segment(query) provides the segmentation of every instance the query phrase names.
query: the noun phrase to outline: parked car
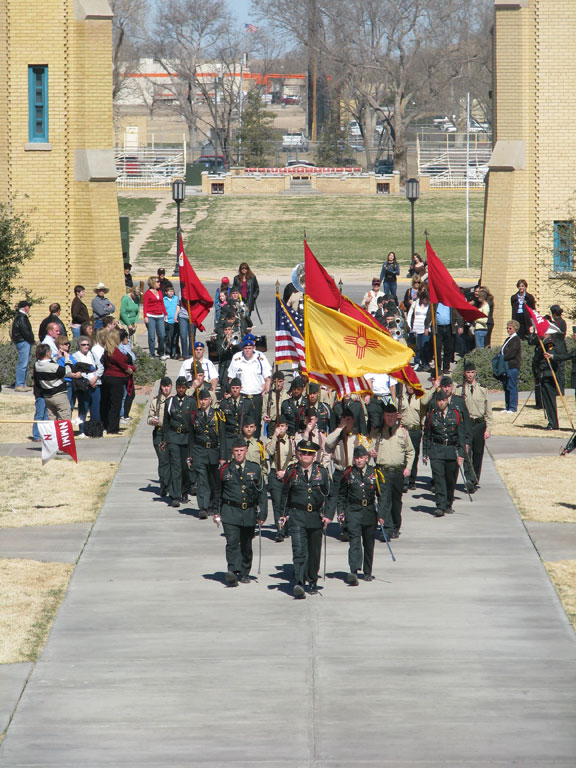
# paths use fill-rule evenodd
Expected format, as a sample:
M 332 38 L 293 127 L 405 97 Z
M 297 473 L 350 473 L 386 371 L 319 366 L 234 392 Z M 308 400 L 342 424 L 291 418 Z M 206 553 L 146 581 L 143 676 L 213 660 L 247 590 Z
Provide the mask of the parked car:
M 286 162 L 286 168 L 295 167 L 304 167 L 313 168 L 317 167 L 313 162 L 307 161 L 301 161 L 291 160 Z
M 350 121 L 348 124 L 348 132 L 350 136 L 355 137 L 361 137 L 362 135 L 361 129 L 359 123 L 356 121 Z
M 281 102 L 282 104 L 291 105 L 295 105 L 300 104 L 300 97 L 296 95 L 288 94 L 281 98 Z
M 375 166 L 374 171 L 376 175 L 381 175 L 390 174 L 394 172 L 394 162 L 392 158 L 388 158 L 385 160 L 381 160 L 377 162 Z
M 302 131 L 289 131 L 283 135 L 282 144 L 282 150 L 289 150 L 298 149 L 304 151 L 308 151 L 309 145 L 309 140 Z
M 216 156 L 215 154 L 203 154 L 197 158 L 194 162 L 196 164 L 202 164 L 206 166 L 206 170 L 210 171 L 215 168 L 218 172 L 225 171 L 226 167 L 225 157 L 221 155 Z

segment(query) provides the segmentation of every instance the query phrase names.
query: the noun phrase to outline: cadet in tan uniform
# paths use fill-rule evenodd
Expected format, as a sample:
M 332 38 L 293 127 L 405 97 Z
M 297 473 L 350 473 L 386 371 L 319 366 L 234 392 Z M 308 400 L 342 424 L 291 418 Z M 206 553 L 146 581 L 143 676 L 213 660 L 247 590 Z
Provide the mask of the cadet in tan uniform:
M 424 396 L 417 398 L 413 387 L 406 383 L 406 391 L 401 403 L 401 425 L 407 429 L 410 436 L 415 453 L 411 468 L 410 475 L 404 479 L 404 490 L 414 490 L 417 476 L 419 458 L 422 433 L 422 427 L 423 421 L 427 412 L 427 407 L 434 393 L 433 389 L 427 392 Z
M 153 398 L 150 405 L 147 422 L 149 426 L 153 426 L 153 444 L 158 460 L 158 472 L 160 487 L 160 496 L 167 496 L 170 477 L 170 465 L 168 451 L 160 451 L 160 445 L 162 441 L 162 430 L 164 415 L 164 408 L 166 400 L 170 397 L 172 386 L 172 380 L 166 376 L 161 379 L 158 395 Z
M 402 497 L 404 481 L 410 475 L 415 452 L 408 430 L 398 422 L 398 411 L 392 403 L 384 405 L 384 424 L 377 445 L 376 467 L 384 474 L 385 482 L 383 492 L 384 500 L 382 510 L 384 522 L 384 529 L 388 538 L 399 538 L 401 525 Z
M 470 450 L 464 463 L 464 467 L 468 491 L 473 494 L 479 486 L 486 439 L 490 437 L 492 426 L 492 408 L 488 398 L 488 390 L 476 382 L 476 366 L 471 360 L 464 363 L 464 382 L 458 393 L 464 398 L 472 424 Z
M 246 418 L 242 428 L 243 436 L 247 446 L 246 460 L 257 464 L 261 467 L 262 485 L 259 504 L 260 510 L 266 518 L 267 514 L 268 497 L 267 493 L 268 473 L 267 455 L 263 443 L 255 435 L 257 428 L 253 410 L 249 414 Z
M 277 421 L 277 398 L 276 394 L 278 391 L 278 405 L 280 409 L 282 405 L 289 397 L 288 393 L 284 390 L 285 378 L 284 372 L 278 370 L 273 374 L 272 381 L 272 385 L 264 400 L 263 409 L 263 433 L 267 436 L 271 436 L 274 429 L 274 426 Z
M 287 434 L 288 422 L 286 416 L 280 415 L 275 427 L 272 437 L 266 444 L 265 448 L 270 464 L 270 470 L 268 478 L 268 489 L 271 498 L 275 523 L 277 532 L 275 538 L 275 542 L 282 542 L 287 534 L 286 528 L 279 523 L 284 511 L 281 505 L 281 499 L 284 476 L 287 466 L 295 461 L 295 440 Z
M 332 455 L 333 465 L 332 482 L 330 488 L 330 492 L 327 502 L 327 508 L 328 516 L 333 519 L 338 503 L 338 495 L 341 478 L 344 472 L 352 463 L 354 449 L 359 445 L 364 445 L 368 450 L 372 447 L 370 439 L 356 432 L 354 414 L 349 408 L 343 408 L 340 425 L 327 436 L 324 446 L 324 450 Z M 344 526 L 339 538 L 343 541 L 349 541 L 349 537 Z

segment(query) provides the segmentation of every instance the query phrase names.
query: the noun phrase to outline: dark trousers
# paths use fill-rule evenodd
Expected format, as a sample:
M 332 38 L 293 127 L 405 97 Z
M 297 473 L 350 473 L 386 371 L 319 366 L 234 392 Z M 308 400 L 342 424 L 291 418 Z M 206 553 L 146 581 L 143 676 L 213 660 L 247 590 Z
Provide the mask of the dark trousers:
M 223 528 L 226 539 L 226 557 L 228 570 L 240 575 L 245 576 L 249 575 L 251 569 L 253 557 L 252 542 L 255 534 L 255 530 L 254 526 L 244 526 L 227 523 L 223 523 Z
M 486 425 L 485 421 L 472 423 L 472 440 L 469 453 L 464 462 L 464 470 L 467 483 L 474 485 L 479 481 L 481 473 L 485 446 L 484 434 L 486 430 Z
M 286 532 L 281 530 L 279 519 L 283 514 L 283 508 L 281 504 L 281 498 L 283 483 L 277 477 L 275 469 L 271 469 L 269 474 L 268 485 L 268 489 L 271 498 L 275 525 L 278 532 Z
M 166 352 L 171 358 L 176 358 L 178 355 L 178 325 L 175 323 L 166 323 L 166 334 L 165 338 Z
M 409 435 L 416 454 L 413 461 L 409 478 L 405 478 L 405 485 L 415 483 L 417 478 L 418 466 L 420 451 L 422 432 L 420 428 L 416 429 L 409 429 Z
M 156 426 L 153 431 L 153 443 L 158 461 L 158 473 L 161 492 L 167 493 L 170 482 L 170 463 L 167 448 L 162 452 L 159 447 L 162 441 L 160 434 Z
M 385 482 L 382 488 L 382 493 L 384 501 L 383 506 L 383 511 L 384 529 L 388 537 L 394 530 L 399 531 L 401 527 L 402 517 L 401 518 L 402 502 L 402 496 L 404 481 L 402 470 L 383 470 Z
M 188 443 L 181 444 L 174 442 L 167 442 L 165 449 L 168 453 L 170 468 L 170 480 L 168 488 L 169 495 L 173 499 L 180 499 L 190 491 L 190 475 L 187 463 L 188 451 Z
M 377 528 L 376 523 L 366 524 L 362 524 L 360 521 L 348 520 L 347 525 L 350 539 L 348 557 L 349 567 L 351 572 L 362 570 L 365 575 L 372 575 L 372 570 L 376 532 Z
M 553 379 L 543 378 L 541 384 L 542 402 L 548 422 L 554 429 L 558 429 L 557 400 L 557 391 Z
M 101 389 L 101 404 L 100 409 L 101 415 L 101 419 L 104 425 L 104 429 L 109 433 L 119 433 L 120 414 L 124 389 L 127 378 L 103 375 Z
M 193 469 L 195 477 L 197 501 L 199 510 L 203 510 L 207 511 L 216 508 L 217 490 L 217 485 L 218 481 L 217 476 L 218 464 L 209 463 L 208 456 L 199 456 L 197 453 L 193 458 Z
M 437 342 L 438 368 L 442 371 L 449 371 L 453 360 L 455 344 L 455 338 L 450 325 L 438 325 L 436 337 Z
M 321 527 L 309 528 L 295 523 L 290 517 L 289 528 L 292 544 L 294 578 L 297 583 L 304 585 L 307 581 L 311 583 L 317 581 L 319 572 L 322 546 L 323 531 Z
M 256 394 L 251 396 L 248 396 L 253 407 L 254 411 L 254 415 L 256 427 L 255 437 L 259 438 L 261 433 L 262 410 L 263 408 L 263 398 L 262 394 Z
M 458 466 L 455 456 L 454 459 L 431 458 L 430 461 L 437 508 L 445 511 L 453 504 L 456 485 L 458 474 Z

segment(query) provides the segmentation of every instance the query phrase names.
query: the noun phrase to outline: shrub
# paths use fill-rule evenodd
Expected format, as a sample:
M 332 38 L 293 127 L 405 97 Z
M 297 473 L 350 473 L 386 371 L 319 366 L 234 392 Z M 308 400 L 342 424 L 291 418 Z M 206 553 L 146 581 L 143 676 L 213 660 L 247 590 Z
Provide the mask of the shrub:
M 151 358 L 148 352 L 136 345 L 133 345 L 133 351 L 136 356 L 136 370 L 133 382 L 137 385 L 145 385 L 154 383 L 158 379 L 165 375 L 166 367 L 165 362 L 157 358 Z
M 15 381 L 15 375 L 18 356 L 18 352 L 15 345 L 10 342 L 0 343 L 0 386 L 12 386 Z M 35 358 L 34 352 L 35 348 L 33 346 L 31 353 L 28 369 L 26 382 L 30 387 L 32 384 L 32 377 Z
M 463 366 L 464 360 L 473 361 L 477 369 L 477 377 L 480 383 L 490 389 L 503 390 L 502 383 L 493 376 L 492 369 L 492 360 L 499 351 L 500 347 L 490 347 L 492 348 L 476 349 L 471 352 L 463 359 L 459 360 L 453 371 L 452 376 L 457 383 L 461 382 L 463 375 Z M 534 386 L 534 380 L 532 372 L 532 363 L 535 347 L 523 341 L 522 346 L 522 360 L 519 375 L 518 387 L 520 391 L 531 391 Z M 571 367 L 575 361 L 567 361 L 566 366 L 566 385 L 570 387 L 570 377 Z M 571 339 L 567 339 L 567 346 L 569 350 L 574 349 L 575 345 Z

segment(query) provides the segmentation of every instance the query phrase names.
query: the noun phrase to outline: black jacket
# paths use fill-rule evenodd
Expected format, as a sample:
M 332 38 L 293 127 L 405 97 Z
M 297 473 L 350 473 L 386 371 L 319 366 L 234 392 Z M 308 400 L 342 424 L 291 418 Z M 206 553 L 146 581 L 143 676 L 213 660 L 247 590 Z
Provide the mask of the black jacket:
M 35 340 L 30 321 L 28 315 L 22 311 L 18 311 L 13 321 L 11 329 L 11 335 L 12 341 L 16 344 L 25 341 L 30 344 L 34 344 Z
M 245 302 L 250 313 L 254 310 L 254 306 L 259 294 L 259 285 L 255 275 L 247 279 L 247 285 L 246 300 Z M 234 277 L 232 290 L 238 290 L 240 293 L 241 285 L 241 279 L 238 274 Z
M 63 323 L 59 316 L 51 313 L 48 317 L 44 318 L 39 327 L 39 335 L 40 343 L 46 337 L 47 333 L 47 329 L 48 325 L 52 323 L 56 323 L 60 328 L 60 335 L 67 336 L 66 328 Z

